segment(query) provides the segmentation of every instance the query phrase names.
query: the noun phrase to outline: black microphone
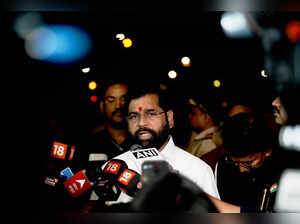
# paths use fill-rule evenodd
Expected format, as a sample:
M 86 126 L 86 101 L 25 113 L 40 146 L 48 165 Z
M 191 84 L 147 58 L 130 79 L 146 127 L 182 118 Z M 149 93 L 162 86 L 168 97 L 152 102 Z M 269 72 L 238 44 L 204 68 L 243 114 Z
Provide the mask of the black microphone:
M 118 186 L 123 192 L 132 197 L 134 197 L 141 188 L 142 186 L 141 178 L 139 174 L 135 171 L 131 169 L 125 169 L 119 176 L 116 181 L 116 182 Z
M 136 212 L 196 212 L 194 213 L 203 212 L 219 212 L 210 200 L 204 191 L 193 182 L 187 178 L 173 171 L 166 162 L 160 162 L 163 164 L 158 165 L 159 161 L 150 161 L 145 163 L 143 168 L 146 172 L 142 172 L 143 187 L 135 196 L 131 203 L 131 209 Z M 151 178 L 147 178 L 144 183 L 144 175 L 146 175 L 150 174 Z M 156 177 L 151 174 L 158 173 Z M 151 168 L 153 171 L 149 171 Z
M 102 194 L 100 189 L 105 190 L 109 189 L 111 185 L 107 185 L 107 182 L 112 182 L 120 175 L 123 170 L 127 168 L 127 164 L 124 161 L 116 159 L 111 159 L 113 160 L 108 161 L 103 171 L 101 165 L 102 164 L 96 165 L 97 164 L 92 164 L 85 169 L 81 170 L 68 179 L 64 182 L 65 188 L 68 190 L 72 197 L 76 198 L 80 196 L 86 192 L 91 190 L 96 189 L 95 193 L 102 196 L 107 194 Z M 118 194 L 118 192 L 115 193 Z
M 95 193 L 98 197 L 98 201 L 103 201 L 101 202 L 110 201 L 116 201 L 118 198 L 121 192 L 121 190 L 117 187 L 116 180 L 123 170 L 127 168 L 127 164 L 123 161 L 118 159 L 112 159 L 108 161 L 103 170 L 99 165 L 96 170 L 93 171 L 93 175 L 98 176 L 99 176 L 98 181 L 95 185 L 93 189 Z
M 108 161 L 103 169 L 103 171 L 104 175 L 108 178 L 110 178 L 115 181 L 118 177 L 124 170 L 128 168 L 127 164 L 122 160 L 118 159 L 112 159 Z

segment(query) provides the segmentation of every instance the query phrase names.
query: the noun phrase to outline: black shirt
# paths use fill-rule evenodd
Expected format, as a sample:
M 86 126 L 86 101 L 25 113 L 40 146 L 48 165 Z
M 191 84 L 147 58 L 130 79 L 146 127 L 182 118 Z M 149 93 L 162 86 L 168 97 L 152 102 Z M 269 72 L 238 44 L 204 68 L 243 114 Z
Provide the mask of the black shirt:
M 80 148 L 78 153 L 78 157 L 76 158 L 79 162 L 80 166 L 84 166 L 81 168 L 84 168 L 88 163 L 89 159 L 89 155 L 92 153 L 104 154 L 108 157 L 106 161 L 111 159 L 116 156 L 125 152 L 128 151 L 133 144 L 133 141 L 129 138 L 127 138 L 124 142 L 119 145 L 110 135 L 106 129 L 105 129 L 101 131 L 93 134 L 89 136 L 87 140 L 85 142 Z M 102 163 L 104 164 L 105 161 L 99 162 L 99 166 L 101 162 Z
M 280 175 L 280 171 L 277 167 L 273 156 L 268 157 L 264 163 L 263 167 L 254 170 L 250 173 L 241 173 L 238 168 L 226 162 L 224 156 L 218 161 L 217 172 L 217 185 L 219 192 L 221 200 L 237 205 L 247 207 L 255 208 L 259 209 L 263 198 L 264 190 L 267 189 L 269 190 L 272 185 L 278 183 Z M 273 205 L 276 193 L 271 193 L 271 197 L 270 208 Z

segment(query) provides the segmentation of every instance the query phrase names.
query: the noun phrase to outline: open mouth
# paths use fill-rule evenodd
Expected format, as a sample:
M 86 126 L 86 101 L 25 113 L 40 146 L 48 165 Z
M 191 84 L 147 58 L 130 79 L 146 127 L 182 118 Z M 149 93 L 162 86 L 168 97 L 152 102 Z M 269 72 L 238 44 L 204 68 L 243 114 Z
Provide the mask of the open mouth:
M 147 139 L 152 137 L 152 134 L 148 131 L 142 131 L 138 132 L 138 135 L 140 139 Z

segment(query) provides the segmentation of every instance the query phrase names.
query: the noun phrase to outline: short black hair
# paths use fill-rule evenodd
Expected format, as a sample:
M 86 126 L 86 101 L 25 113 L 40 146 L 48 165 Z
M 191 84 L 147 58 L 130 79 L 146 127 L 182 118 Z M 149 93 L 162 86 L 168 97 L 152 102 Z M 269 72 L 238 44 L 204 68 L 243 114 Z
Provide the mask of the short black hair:
M 117 78 L 113 78 L 109 80 L 102 80 L 102 82 L 100 82 L 100 86 L 98 90 L 97 89 L 97 94 L 100 100 L 104 100 L 105 94 L 107 90 L 109 87 L 117 84 L 124 85 L 128 87 L 129 85 L 129 84 L 125 79 Z
M 168 90 L 160 88 L 159 84 L 155 83 L 146 83 L 144 84 L 137 84 L 131 87 L 126 97 L 125 109 L 125 113 L 128 114 L 128 108 L 131 100 L 137 99 L 144 96 L 148 94 L 154 94 L 158 96 L 159 102 L 159 106 L 166 112 L 172 109 L 173 107 L 172 99 L 170 97 Z
M 248 156 L 254 153 L 260 152 L 264 152 L 269 149 L 273 147 L 272 140 L 268 130 L 266 124 L 261 117 L 252 113 L 241 113 L 232 117 L 228 117 L 224 122 L 221 129 L 222 130 L 223 146 L 228 152 L 228 154 L 234 157 L 243 157 Z

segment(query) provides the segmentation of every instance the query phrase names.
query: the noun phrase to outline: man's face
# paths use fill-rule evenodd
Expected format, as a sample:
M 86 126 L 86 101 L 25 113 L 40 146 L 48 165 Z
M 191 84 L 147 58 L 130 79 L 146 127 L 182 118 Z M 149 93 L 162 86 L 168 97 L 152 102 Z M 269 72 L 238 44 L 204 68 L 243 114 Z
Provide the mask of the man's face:
M 280 99 L 278 96 L 272 103 L 273 109 L 274 107 L 274 112 L 275 122 L 280 125 L 282 125 L 286 124 L 288 117 L 288 115 L 285 109 L 281 103 Z
M 189 118 L 190 124 L 193 130 L 198 131 L 196 132 L 202 131 L 205 127 L 207 121 L 206 120 L 206 114 L 199 109 L 200 108 L 194 107 L 193 106 L 191 113 L 189 114 Z
M 272 152 L 273 151 L 269 150 L 265 152 L 261 152 L 253 153 L 247 156 L 243 157 L 231 157 L 230 159 L 235 165 L 239 170 L 241 173 L 246 172 L 251 172 L 251 170 L 254 170 L 260 168 L 264 165 L 265 159 L 271 155 Z
M 131 100 L 129 104 L 128 113 L 128 128 L 131 135 L 137 143 L 141 145 L 145 148 L 154 147 L 161 151 L 163 147 L 167 141 L 169 134 L 169 129 L 173 127 L 173 113 L 170 109 L 168 112 L 164 111 L 159 105 L 159 99 L 157 95 L 153 94 L 146 94 L 146 95 L 136 99 Z
M 102 113 L 103 111 L 104 113 L 106 118 L 111 124 L 115 124 L 124 123 L 125 121 L 124 115 L 123 115 L 121 110 L 124 106 L 125 101 L 125 97 L 128 91 L 128 89 L 126 85 L 120 84 L 114 84 L 107 89 L 105 93 L 104 100 L 105 101 L 102 101 L 100 105 Z

